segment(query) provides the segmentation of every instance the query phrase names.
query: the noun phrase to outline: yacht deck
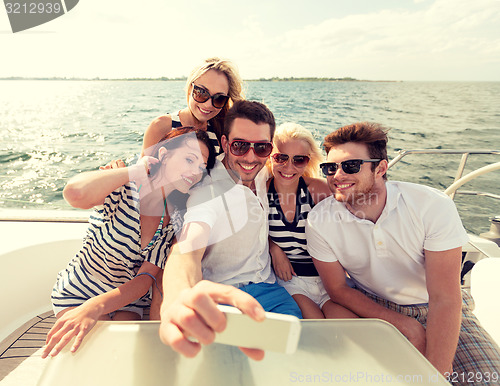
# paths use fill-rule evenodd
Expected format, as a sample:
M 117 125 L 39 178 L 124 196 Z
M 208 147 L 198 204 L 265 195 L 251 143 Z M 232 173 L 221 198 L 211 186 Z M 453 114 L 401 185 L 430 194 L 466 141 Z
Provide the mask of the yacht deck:
M 29 358 L 40 358 L 41 354 L 40 349 L 44 346 L 46 336 L 56 320 L 52 310 L 35 317 L 20 327 L 0 343 L 0 382 L 9 374 Z

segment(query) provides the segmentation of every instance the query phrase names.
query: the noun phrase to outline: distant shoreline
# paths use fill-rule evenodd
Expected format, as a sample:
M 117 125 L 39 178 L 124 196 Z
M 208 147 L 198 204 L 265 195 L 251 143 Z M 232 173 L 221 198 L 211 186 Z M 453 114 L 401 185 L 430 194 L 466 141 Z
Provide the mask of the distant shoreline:
M 98 77 L 94 78 L 84 78 L 74 77 L 70 78 L 64 77 L 0 77 L 0 80 L 25 80 L 48 81 L 186 81 L 187 77 L 182 77 L 170 78 L 166 77 L 152 78 L 102 78 Z M 270 82 L 306 82 L 310 81 L 327 82 L 400 82 L 402 81 L 388 80 L 361 80 L 349 77 L 337 78 L 327 78 L 323 77 L 319 78 L 315 77 L 286 77 L 284 78 L 276 77 L 270 78 L 246 79 L 247 82 L 261 81 Z

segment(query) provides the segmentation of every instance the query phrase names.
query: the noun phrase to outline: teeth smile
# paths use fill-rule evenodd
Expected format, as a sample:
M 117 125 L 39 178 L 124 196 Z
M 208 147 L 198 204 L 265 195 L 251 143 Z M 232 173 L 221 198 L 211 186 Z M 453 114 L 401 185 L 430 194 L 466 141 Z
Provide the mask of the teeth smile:
M 293 177 L 293 174 L 289 174 L 281 173 L 282 176 L 286 178 L 290 178 Z
M 343 189 L 351 186 L 354 184 L 337 184 L 336 187 L 340 189 Z
M 245 170 L 249 171 L 254 169 L 256 165 L 247 166 L 240 164 L 241 167 Z
M 206 110 L 201 108 L 199 108 L 200 111 L 205 114 L 209 114 L 211 111 L 210 110 Z
M 182 178 L 189 184 L 191 184 L 189 185 L 193 184 L 193 180 L 183 176 Z

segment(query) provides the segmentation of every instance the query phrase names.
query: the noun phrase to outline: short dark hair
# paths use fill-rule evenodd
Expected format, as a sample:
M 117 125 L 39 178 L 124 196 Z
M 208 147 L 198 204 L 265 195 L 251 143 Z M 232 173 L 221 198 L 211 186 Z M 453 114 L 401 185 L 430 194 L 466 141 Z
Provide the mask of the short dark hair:
M 271 141 L 273 138 L 276 126 L 274 116 L 270 110 L 262 103 L 254 101 L 242 100 L 234 103 L 232 107 L 228 111 L 225 116 L 223 134 L 228 138 L 230 133 L 232 124 L 236 118 L 242 118 L 247 119 L 257 124 L 269 124 L 270 128 Z
M 342 127 L 327 135 L 324 140 L 323 146 L 327 154 L 328 154 L 331 149 L 337 145 L 341 145 L 350 142 L 362 143 L 367 146 L 370 158 L 377 159 L 388 160 L 387 153 L 387 145 L 388 139 L 387 135 L 388 129 L 377 123 L 367 122 L 360 122 Z M 372 169 L 374 171 L 378 163 L 372 163 Z M 383 179 L 387 179 L 386 174 Z

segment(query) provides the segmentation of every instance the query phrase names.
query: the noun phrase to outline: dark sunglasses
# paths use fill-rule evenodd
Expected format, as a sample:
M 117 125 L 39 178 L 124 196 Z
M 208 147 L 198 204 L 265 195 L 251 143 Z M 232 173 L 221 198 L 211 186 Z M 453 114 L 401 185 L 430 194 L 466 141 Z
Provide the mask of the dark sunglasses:
M 310 159 L 308 156 L 304 155 L 296 155 L 291 158 L 291 160 L 292 164 L 297 167 L 305 167 L 309 161 Z M 287 154 L 281 153 L 276 153 L 272 155 L 272 160 L 278 164 L 286 164 L 286 163 L 290 158 L 291 157 Z
M 378 162 L 382 159 L 372 159 L 364 160 L 358 159 L 349 160 L 343 161 L 339 163 L 330 162 L 319 164 L 322 171 L 326 176 L 330 176 L 334 175 L 337 171 L 340 165 L 343 171 L 347 174 L 355 174 L 359 172 L 362 164 L 366 162 Z
M 212 100 L 212 104 L 214 108 L 220 109 L 224 107 L 228 100 L 229 96 L 222 93 L 217 93 L 212 95 L 204 88 L 196 85 L 192 83 L 193 88 L 192 91 L 192 96 L 195 101 L 199 103 L 203 103 L 210 99 Z
M 269 156 L 272 152 L 273 146 L 271 142 L 256 142 L 240 140 L 234 140 L 230 143 L 229 148 L 232 155 L 238 156 L 242 156 L 246 154 L 252 148 L 256 156 L 264 158 Z

